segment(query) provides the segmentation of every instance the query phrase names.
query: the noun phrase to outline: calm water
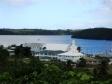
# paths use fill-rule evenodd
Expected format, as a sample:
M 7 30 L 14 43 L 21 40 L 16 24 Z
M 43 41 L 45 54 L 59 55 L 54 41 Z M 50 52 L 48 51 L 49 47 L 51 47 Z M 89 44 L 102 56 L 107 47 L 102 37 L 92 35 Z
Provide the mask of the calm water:
M 59 36 L 61 35 L 48 36 L 42 35 L 44 36 L 40 35 L 34 35 L 36 36 L 30 35 L 25 36 L 27 35 L 0 35 L 0 44 L 6 46 L 14 44 L 18 45 L 24 43 L 31 43 L 35 42 L 34 43 L 38 42 L 47 43 L 61 43 L 70 44 L 74 39 L 72 39 L 70 35 L 65 35 Z M 100 53 L 110 51 L 112 48 L 112 41 L 100 40 L 91 40 L 79 39 L 75 39 L 76 40 L 76 44 L 82 48 L 82 52 L 88 53 L 89 54 Z

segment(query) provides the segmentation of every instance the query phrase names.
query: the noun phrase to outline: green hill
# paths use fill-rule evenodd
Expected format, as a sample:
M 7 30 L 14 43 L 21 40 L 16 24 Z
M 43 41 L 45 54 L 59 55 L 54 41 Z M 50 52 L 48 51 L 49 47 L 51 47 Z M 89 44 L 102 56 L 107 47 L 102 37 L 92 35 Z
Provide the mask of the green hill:
M 72 34 L 72 38 L 77 38 L 86 39 L 90 39 L 103 40 L 112 40 L 112 29 L 106 28 L 94 28 L 90 29 L 87 29 L 76 31 Z
M 72 35 L 72 38 L 78 38 L 85 39 L 89 39 L 104 40 L 112 40 L 112 29 L 110 28 L 92 28 L 90 29 L 76 30 L 52 30 L 38 29 L 0 29 L 0 35 Z
M 0 35 L 70 35 L 71 34 L 71 30 L 51 30 L 37 29 L 0 29 Z

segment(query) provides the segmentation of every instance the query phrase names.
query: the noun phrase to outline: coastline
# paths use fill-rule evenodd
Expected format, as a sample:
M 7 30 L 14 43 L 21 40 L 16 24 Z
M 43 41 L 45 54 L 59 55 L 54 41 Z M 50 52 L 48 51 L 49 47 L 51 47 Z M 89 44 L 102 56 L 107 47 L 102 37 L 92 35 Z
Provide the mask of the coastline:
M 76 39 L 74 38 L 78 39 L 91 40 L 105 40 L 112 41 L 112 37 L 111 39 L 107 39 L 97 38 L 90 38 L 78 37 L 71 36 L 72 39 Z

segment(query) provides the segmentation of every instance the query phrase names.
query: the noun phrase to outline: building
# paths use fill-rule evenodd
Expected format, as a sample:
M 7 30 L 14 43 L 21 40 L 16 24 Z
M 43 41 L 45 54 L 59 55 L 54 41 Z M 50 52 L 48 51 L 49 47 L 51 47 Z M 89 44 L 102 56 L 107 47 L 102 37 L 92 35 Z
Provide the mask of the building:
M 30 47 L 32 52 L 34 56 L 37 56 L 41 59 L 57 59 L 63 61 L 72 60 L 70 61 L 76 62 L 82 57 L 85 55 L 78 51 L 80 50 L 76 49 L 78 48 L 75 43 L 74 41 L 70 44 L 52 44 L 38 43 L 27 43 L 23 44 L 23 47 Z
M 68 45 L 69 44 L 54 44 L 50 43 L 52 44 L 38 43 L 26 43 L 22 45 L 24 46 L 22 47 L 30 47 L 31 48 L 31 52 L 36 56 L 45 55 L 56 55 L 63 52 L 68 51 L 66 49 Z
M 31 51 L 36 53 L 37 52 L 43 51 L 44 49 L 44 45 L 46 44 L 42 43 L 26 43 L 22 45 L 24 46 L 22 47 L 30 47 L 31 49 Z
M 76 45 L 74 41 L 67 47 L 67 51 L 63 53 L 59 54 L 58 55 L 58 59 L 62 60 L 63 61 L 72 60 L 70 61 L 76 62 L 82 57 L 84 57 L 84 54 L 83 54 L 79 51 L 77 46 Z

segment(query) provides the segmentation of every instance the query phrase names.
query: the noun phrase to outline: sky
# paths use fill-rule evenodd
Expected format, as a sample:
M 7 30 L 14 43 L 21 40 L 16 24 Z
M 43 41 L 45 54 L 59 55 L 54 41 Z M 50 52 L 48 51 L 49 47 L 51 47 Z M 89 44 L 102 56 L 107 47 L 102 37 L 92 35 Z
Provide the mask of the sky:
M 112 0 L 0 0 L 0 28 L 27 28 L 50 29 L 80 29 L 98 27 L 107 27 L 112 28 Z

